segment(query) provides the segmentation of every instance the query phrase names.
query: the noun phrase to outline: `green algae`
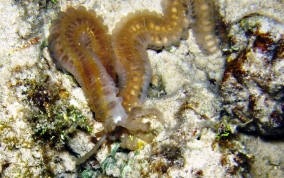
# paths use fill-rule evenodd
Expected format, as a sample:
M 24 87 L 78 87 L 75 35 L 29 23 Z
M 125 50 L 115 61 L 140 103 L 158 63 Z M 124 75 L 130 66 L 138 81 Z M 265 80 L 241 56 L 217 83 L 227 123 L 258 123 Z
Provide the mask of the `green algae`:
M 55 0 L 50 0 L 56 5 L 57 5 L 57 1 Z
M 260 20 L 260 16 L 256 14 L 255 14 L 253 15 L 252 15 L 248 18 L 243 18 L 240 22 L 240 27 L 246 32 L 252 32 L 258 27 L 261 25 Z
M 109 154 L 106 156 L 104 160 L 99 163 L 95 161 L 97 165 L 93 167 L 85 167 L 81 174 L 81 177 L 85 178 L 98 177 L 106 177 L 104 176 L 111 177 L 120 177 L 125 178 L 123 177 L 128 177 L 129 172 L 133 171 L 133 166 L 132 164 L 134 159 L 139 153 L 139 151 L 135 151 L 132 153 L 128 153 L 128 151 L 120 149 L 120 143 L 116 142 L 111 145 L 111 149 Z M 91 160 L 89 164 L 94 164 Z
M 230 118 L 226 116 L 225 115 L 217 126 L 217 131 L 216 136 L 215 134 L 216 139 L 221 139 L 223 137 L 228 137 L 232 132 L 233 134 L 233 132 L 230 125 L 227 120 Z
M 70 94 L 62 88 L 56 88 L 52 86 L 44 86 L 47 84 L 37 83 L 33 81 L 29 83 L 27 93 L 28 103 L 31 110 L 27 113 L 27 119 L 31 126 L 36 139 L 41 139 L 45 140 L 53 145 L 56 145 L 56 148 L 61 148 L 66 142 L 71 134 L 75 132 L 77 128 L 83 129 L 88 132 L 92 131 L 89 125 L 88 120 L 79 109 L 74 106 L 70 104 L 69 97 Z
M 108 157 L 101 163 L 101 167 L 103 171 L 104 174 L 109 175 L 111 174 L 112 170 L 116 169 L 120 170 L 118 172 L 120 173 L 119 177 L 125 177 L 126 173 L 127 172 L 131 170 L 131 167 L 127 164 L 131 161 L 124 156 L 127 156 L 123 153 L 119 153 L 119 155 L 117 152 L 120 146 L 120 144 L 118 143 L 113 143 L 111 151 Z

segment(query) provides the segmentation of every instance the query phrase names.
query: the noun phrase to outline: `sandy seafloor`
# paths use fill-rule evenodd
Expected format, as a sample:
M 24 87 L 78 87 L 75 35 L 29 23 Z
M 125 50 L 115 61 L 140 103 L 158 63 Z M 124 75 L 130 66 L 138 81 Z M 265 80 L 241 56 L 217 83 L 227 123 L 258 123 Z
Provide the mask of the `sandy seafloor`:
M 175 46 L 168 50 L 163 49 L 159 51 L 147 50 L 153 70 L 153 86 L 143 106 L 147 108 L 157 108 L 163 113 L 166 124 L 162 125 L 154 119 L 150 122 L 158 132 L 151 144 L 143 144 L 140 150 L 132 151 L 115 148 L 119 142 L 103 144 L 96 157 L 88 163 L 80 167 L 75 165 L 76 156 L 82 155 L 94 146 L 90 138 L 103 129 L 101 123 L 93 120 L 93 116 L 81 89 L 71 76 L 57 70 L 46 48 L 46 42 L 49 34 L 48 29 L 51 23 L 60 10 L 66 8 L 66 0 L 55 4 L 51 1 L 1 0 L 0 5 L 0 108 L 0 171 L 1 177 L 133 177 L 272 177 L 284 177 L 284 141 L 264 139 L 257 134 L 252 136 L 234 129 L 234 125 L 230 125 L 230 135 L 220 141 L 216 136 L 223 110 L 223 99 L 218 92 L 219 83 L 222 79 L 225 68 L 227 56 L 223 55 L 221 50 L 212 55 L 205 55 L 198 47 L 191 29 L 189 29 L 189 39 L 181 41 L 179 47 Z M 260 1 L 256 0 L 218 0 L 219 12 L 223 17 L 223 21 L 227 24 L 234 24 L 247 15 L 257 13 L 271 20 L 262 27 L 264 31 L 272 29 L 274 36 L 283 36 L 284 26 L 284 4 L 283 0 Z M 125 15 L 136 10 L 145 9 L 161 12 L 160 0 L 73 0 L 72 6 L 84 5 L 88 9 L 93 9 L 101 16 L 111 32 L 117 22 Z M 75 129 L 78 123 L 69 120 L 86 119 L 92 132 L 88 132 L 83 129 Z M 60 127 L 60 131 L 55 130 L 66 122 L 67 127 Z M 279 80 L 278 84 L 283 86 L 283 80 Z M 282 67 L 280 77 L 284 76 Z

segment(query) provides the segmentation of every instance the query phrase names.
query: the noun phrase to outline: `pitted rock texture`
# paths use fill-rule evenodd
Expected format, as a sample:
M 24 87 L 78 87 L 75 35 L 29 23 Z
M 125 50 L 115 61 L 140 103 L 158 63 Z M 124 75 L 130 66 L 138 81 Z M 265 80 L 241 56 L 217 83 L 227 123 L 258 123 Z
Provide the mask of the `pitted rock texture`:
M 234 60 L 228 61 L 222 82 L 220 88 L 220 94 L 223 98 L 225 110 L 230 114 L 232 118 L 236 119 L 238 124 L 238 128 L 246 132 L 253 132 L 265 136 L 270 136 L 278 138 L 282 137 L 284 134 L 284 82 L 284 43 L 283 34 L 277 34 L 279 38 L 275 37 L 274 32 L 270 33 L 269 31 L 262 30 L 261 24 L 259 27 L 256 27 L 247 32 L 249 42 L 247 48 L 243 49 Z

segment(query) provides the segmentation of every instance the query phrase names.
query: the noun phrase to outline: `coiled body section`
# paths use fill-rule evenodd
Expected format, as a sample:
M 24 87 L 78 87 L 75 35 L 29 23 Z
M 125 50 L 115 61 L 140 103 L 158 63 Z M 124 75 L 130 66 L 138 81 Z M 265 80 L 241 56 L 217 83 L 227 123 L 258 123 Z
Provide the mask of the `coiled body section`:
M 130 113 L 133 108 L 141 105 L 142 102 L 147 94 L 147 89 L 151 79 L 152 71 L 149 60 L 147 55 L 146 48 L 150 48 L 159 49 L 163 47 L 167 47 L 171 45 L 179 42 L 181 38 L 186 38 L 190 15 L 189 12 L 190 1 L 184 0 L 167 0 L 162 1 L 163 11 L 164 15 L 146 10 L 128 14 L 128 16 L 122 18 L 113 31 L 113 35 L 112 38 L 115 57 L 115 63 L 117 74 L 118 72 L 120 90 L 119 94 L 123 99 L 123 105 L 127 113 Z
M 106 27 L 102 24 L 102 20 L 96 16 L 94 11 L 88 11 L 83 7 L 79 7 L 78 9 L 70 8 L 65 12 L 60 13 L 58 19 L 54 21 L 50 29 L 49 44 L 49 48 L 59 65 L 71 73 L 82 88 L 85 94 L 91 108 L 95 113 L 96 118 L 101 120 L 104 126 L 105 131 L 108 132 L 113 131 L 114 129 L 120 122 L 128 117 L 124 109 L 121 104 L 123 98 L 115 96 L 118 92 L 118 91 L 113 80 L 115 77 L 115 73 L 113 65 L 114 62 L 111 47 L 110 38 L 106 32 Z

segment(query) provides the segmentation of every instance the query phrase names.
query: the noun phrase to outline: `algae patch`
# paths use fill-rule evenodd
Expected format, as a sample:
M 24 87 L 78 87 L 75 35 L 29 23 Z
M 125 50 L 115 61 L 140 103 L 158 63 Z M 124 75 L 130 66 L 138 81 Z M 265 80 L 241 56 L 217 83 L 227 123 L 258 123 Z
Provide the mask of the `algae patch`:
M 78 108 L 70 104 L 70 99 L 69 97 L 70 93 L 60 86 L 55 83 L 50 82 L 48 77 L 45 78 L 46 82 L 42 83 L 38 83 L 34 80 L 30 80 L 25 81 L 23 85 L 26 85 L 27 91 L 24 93 L 27 97 L 26 102 L 29 107 L 26 113 L 26 117 L 32 128 L 34 133 L 35 138 L 45 142 L 45 141 L 49 143 L 57 149 L 60 149 L 65 143 L 70 135 L 75 132 L 77 128 L 90 132 L 91 130 L 87 119 Z

